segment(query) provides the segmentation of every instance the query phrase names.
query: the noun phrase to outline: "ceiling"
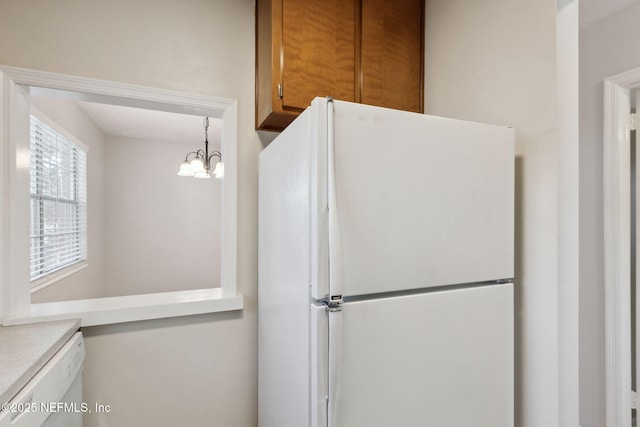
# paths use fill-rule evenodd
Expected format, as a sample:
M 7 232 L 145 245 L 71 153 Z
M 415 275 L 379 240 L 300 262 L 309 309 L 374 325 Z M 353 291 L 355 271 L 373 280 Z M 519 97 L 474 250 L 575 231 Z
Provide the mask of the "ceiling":
M 580 20 L 580 28 L 584 28 L 599 20 L 604 18 L 629 6 L 640 2 L 640 0 L 579 0 Z
M 205 140 L 203 121 L 204 117 L 160 111 L 82 101 L 77 101 L 78 105 L 95 123 L 106 135 L 128 138 L 157 140 L 179 142 L 192 145 L 201 143 Z M 210 124 L 208 132 L 208 138 L 212 147 L 220 148 L 220 138 L 221 120 L 210 118 Z

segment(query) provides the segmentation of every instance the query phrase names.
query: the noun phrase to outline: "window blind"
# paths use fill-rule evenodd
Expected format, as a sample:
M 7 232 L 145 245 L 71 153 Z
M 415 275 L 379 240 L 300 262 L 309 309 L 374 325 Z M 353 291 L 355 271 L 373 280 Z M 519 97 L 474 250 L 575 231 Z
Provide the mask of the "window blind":
M 87 167 L 86 163 L 87 157 L 85 151 L 62 136 L 40 120 L 32 115 L 30 135 L 30 200 L 31 204 L 30 249 L 30 276 L 32 282 L 56 271 L 87 258 L 87 231 L 86 210 L 87 192 L 86 179 Z

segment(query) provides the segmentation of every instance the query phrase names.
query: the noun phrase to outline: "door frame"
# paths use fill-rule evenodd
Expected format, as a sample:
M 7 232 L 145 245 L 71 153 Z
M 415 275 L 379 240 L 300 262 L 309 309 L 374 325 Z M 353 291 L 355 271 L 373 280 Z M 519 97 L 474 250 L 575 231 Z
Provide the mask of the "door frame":
M 605 357 L 606 389 L 606 427 L 621 426 L 631 426 L 631 374 L 631 304 L 630 281 L 631 253 L 630 247 L 631 219 L 630 208 L 631 204 L 630 189 L 630 98 L 631 90 L 640 86 L 640 67 L 608 78 L 604 80 L 603 156 L 604 206 L 604 276 L 605 310 Z

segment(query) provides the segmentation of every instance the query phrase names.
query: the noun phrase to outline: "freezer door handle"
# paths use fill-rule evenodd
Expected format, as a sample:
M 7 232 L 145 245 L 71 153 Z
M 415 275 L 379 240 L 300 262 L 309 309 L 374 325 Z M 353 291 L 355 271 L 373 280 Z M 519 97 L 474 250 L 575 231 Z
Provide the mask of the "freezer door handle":
M 328 152 L 327 171 L 328 220 L 329 234 L 329 296 L 338 295 L 342 295 L 342 258 L 341 235 L 339 223 L 337 204 L 336 181 L 335 155 L 334 104 L 332 98 L 327 103 L 327 148 Z
M 337 395 L 338 383 L 341 373 L 342 341 L 342 312 L 329 310 L 328 314 L 329 322 L 329 336 L 328 379 L 328 398 L 327 411 L 328 427 L 336 427 L 336 413 L 339 397 Z
M 327 143 L 328 147 L 327 178 L 329 237 L 329 296 L 326 303 L 328 312 L 329 336 L 328 379 L 328 392 L 327 413 L 328 427 L 336 427 L 336 414 L 339 396 L 337 396 L 338 384 L 341 372 L 342 342 L 342 257 L 341 236 L 338 217 L 336 185 L 335 150 L 334 141 L 335 137 L 334 124 L 334 102 L 330 98 L 327 103 Z

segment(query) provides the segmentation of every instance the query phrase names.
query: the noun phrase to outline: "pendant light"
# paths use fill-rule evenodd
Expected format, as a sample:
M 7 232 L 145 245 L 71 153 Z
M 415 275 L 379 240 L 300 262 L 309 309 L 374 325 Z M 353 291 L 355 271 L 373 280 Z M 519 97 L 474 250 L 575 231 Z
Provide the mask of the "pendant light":
M 224 174 L 224 170 L 220 151 L 214 151 L 209 155 L 208 142 L 208 136 L 209 118 L 205 117 L 203 121 L 205 132 L 205 146 L 204 150 L 200 149 L 196 151 L 187 153 L 184 161 L 180 166 L 180 168 L 177 174 L 180 176 L 188 176 L 196 178 L 207 179 L 211 178 L 212 174 L 216 178 L 223 178 Z M 218 159 L 212 172 L 211 170 L 211 161 L 214 157 Z M 188 158 L 193 155 L 191 160 Z

